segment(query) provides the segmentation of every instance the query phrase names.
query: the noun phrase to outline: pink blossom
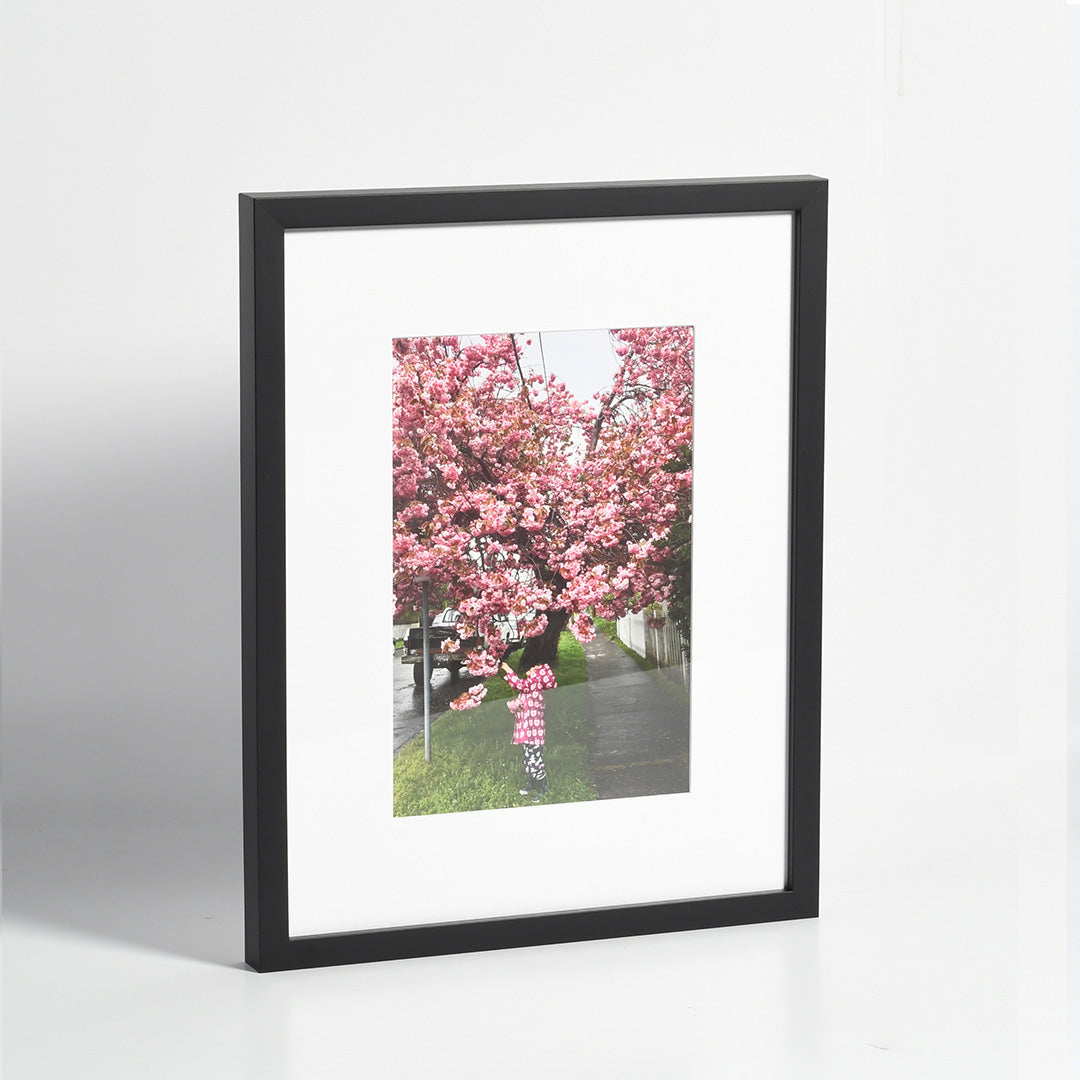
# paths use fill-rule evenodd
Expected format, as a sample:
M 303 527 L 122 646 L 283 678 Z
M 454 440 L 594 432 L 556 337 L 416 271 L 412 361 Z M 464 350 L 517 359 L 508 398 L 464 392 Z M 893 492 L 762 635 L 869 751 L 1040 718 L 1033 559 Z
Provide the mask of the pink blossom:
M 546 615 L 542 613 L 534 618 L 527 620 L 519 625 L 519 631 L 523 637 L 527 638 L 532 637 L 536 637 L 542 634 L 548 625 L 548 619 Z
M 586 614 L 580 613 L 573 616 L 570 621 L 569 626 L 574 637 L 581 643 L 587 643 L 593 640 L 595 636 L 595 626 L 591 617 Z
M 485 672 L 506 649 L 491 620 L 508 616 L 519 617 L 524 637 L 543 633 L 550 612 L 568 612 L 574 633 L 589 634 L 591 610 L 606 618 L 669 598 L 673 585 L 665 543 L 693 481 L 688 454 L 693 432 L 693 328 L 684 326 L 611 330 L 612 347 L 620 362 L 611 385 L 588 401 L 577 400 L 560 379 L 527 374 L 524 387 L 518 365 L 521 340 L 505 334 L 466 339 L 451 336 L 399 339 L 393 342 L 393 562 L 395 610 L 419 605 L 421 576 L 430 578 L 447 604 L 463 612 L 457 633 L 461 641 L 480 633 L 490 641 L 478 669 Z
M 449 705 L 451 709 L 458 711 L 474 708 L 480 705 L 487 692 L 487 687 L 481 684 L 474 686 L 458 697 L 450 701 Z
M 486 678 L 495 674 L 498 670 L 498 662 L 494 656 L 486 650 L 474 650 L 467 654 L 465 666 L 469 674 L 477 677 Z

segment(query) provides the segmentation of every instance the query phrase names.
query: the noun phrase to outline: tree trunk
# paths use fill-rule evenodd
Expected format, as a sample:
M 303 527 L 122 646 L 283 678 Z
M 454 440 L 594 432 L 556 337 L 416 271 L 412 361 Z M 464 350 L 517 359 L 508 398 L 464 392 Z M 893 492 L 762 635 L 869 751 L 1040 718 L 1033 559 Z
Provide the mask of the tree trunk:
M 547 615 L 548 623 L 542 634 L 527 639 L 523 651 L 521 669 L 523 673 L 536 666 L 547 663 L 554 671 L 557 665 L 557 653 L 559 637 L 569 620 L 569 613 L 565 611 L 548 611 Z

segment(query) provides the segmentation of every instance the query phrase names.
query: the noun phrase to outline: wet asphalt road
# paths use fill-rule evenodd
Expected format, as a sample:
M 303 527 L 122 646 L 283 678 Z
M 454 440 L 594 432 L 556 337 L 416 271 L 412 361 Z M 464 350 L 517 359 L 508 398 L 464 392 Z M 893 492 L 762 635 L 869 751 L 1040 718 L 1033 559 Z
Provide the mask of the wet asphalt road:
M 412 666 L 401 663 L 402 649 L 396 649 L 394 655 L 394 754 L 410 740 L 423 732 L 424 703 L 422 686 L 414 686 Z M 463 675 L 458 682 L 453 682 L 448 671 L 444 669 L 433 669 L 431 683 L 431 713 L 433 721 L 448 709 L 450 700 L 458 696 L 469 686 L 478 681 Z

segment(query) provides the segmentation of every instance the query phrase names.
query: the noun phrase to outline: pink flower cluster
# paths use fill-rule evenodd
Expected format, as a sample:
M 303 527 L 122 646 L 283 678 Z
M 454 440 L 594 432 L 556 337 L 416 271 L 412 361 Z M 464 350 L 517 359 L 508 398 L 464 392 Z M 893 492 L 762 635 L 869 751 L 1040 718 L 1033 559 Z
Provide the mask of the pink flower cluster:
M 489 673 L 505 651 L 499 619 L 518 618 L 523 636 L 542 634 L 550 615 L 558 612 L 581 641 L 594 634 L 590 613 L 609 619 L 668 598 L 674 580 L 665 569 L 670 548 L 665 544 L 683 494 L 692 486 L 693 328 L 683 326 L 610 331 L 619 366 L 612 385 L 589 402 L 578 401 L 554 375 L 521 374 L 519 337 L 492 334 L 476 340 L 445 336 L 394 341 L 393 399 L 394 587 L 397 612 L 419 603 L 419 577 L 429 577 L 466 618 L 458 637 L 484 636 L 488 650 L 470 656 L 470 673 Z
M 548 619 L 546 614 L 540 613 L 536 617 L 519 622 L 518 627 L 520 635 L 525 638 L 536 637 L 542 634 L 548 625 Z
M 498 659 L 489 651 L 482 649 L 471 651 L 467 656 L 465 667 L 469 674 L 476 677 L 487 678 L 495 674 L 499 669 Z
M 480 683 L 471 687 L 464 693 L 449 703 L 451 709 L 458 711 L 474 708 L 480 705 L 487 693 L 487 687 Z

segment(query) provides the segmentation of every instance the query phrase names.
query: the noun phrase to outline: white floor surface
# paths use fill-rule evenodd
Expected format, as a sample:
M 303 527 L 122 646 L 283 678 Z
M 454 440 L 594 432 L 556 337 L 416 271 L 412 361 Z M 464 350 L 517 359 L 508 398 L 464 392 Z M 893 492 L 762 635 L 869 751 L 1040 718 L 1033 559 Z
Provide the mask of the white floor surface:
M 518 1076 L 798 1078 L 1011 1078 L 1025 1074 L 1022 988 L 1040 959 L 1022 955 L 1014 771 L 1007 759 L 971 756 L 962 769 L 915 758 L 878 776 L 826 763 L 822 917 L 811 921 L 257 976 L 243 966 L 239 819 L 218 830 L 177 831 L 175 826 L 8 822 L 4 851 L 7 922 L 4 945 L 5 1078 L 11 1080 L 152 1078 L 156 1080 L 326 1080 L 337 1077 Z

